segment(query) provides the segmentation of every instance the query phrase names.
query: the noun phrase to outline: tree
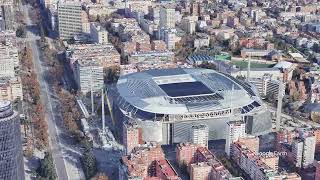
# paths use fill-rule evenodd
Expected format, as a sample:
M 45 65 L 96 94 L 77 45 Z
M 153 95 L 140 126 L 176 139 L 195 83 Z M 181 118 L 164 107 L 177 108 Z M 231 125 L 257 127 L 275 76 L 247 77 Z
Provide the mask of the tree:
M 16 36 L 21 38 L 25 38 L 26 36 L 26 28 L 23 26 L 19 26 L 16 31 Z
M 89 179 L 95 175 L 97 170 L 96 163 L 96 159 L 95 157 L 91 151 L 91 149 L 87 147 L 86 146 L 83 154 L 82 161 L 82 162 L 84 173 L 87 179 Z
M 320 45 L 318 43 L 314 43 L 314 46 L 313 44 L 312 50 L 318 53 L 320 52 Z
M 51 153 L 47 152 L 45 152 L 44 160 L 43 158 L 40 162 L 40 166 L 37 171 L 39 177 L 38 178 L 38 179 L 51 180 L 55 180 L 57 177 L 55 169 L 53 162 L 53 159 Z

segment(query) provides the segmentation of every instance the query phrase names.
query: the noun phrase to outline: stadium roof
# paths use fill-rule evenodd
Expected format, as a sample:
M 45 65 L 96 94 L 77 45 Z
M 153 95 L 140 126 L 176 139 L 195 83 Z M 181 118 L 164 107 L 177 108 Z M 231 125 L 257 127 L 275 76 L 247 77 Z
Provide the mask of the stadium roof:
M 196 112 L 203 112 L 228 109 L 229 108 L 243 108 L 243 111 L 250 111 L 260 105 L 260 99 L 250 85 L 236 79 L 230 75 L 222 74 L 216 71 L 207 69 L 185 69 L 177 68 L 175 69 L 171 69 L 151 70 L 135 73 L 128 74 L 120 77 L 117 85 L 118 95 L 123 108 L 127 108 L 128 110 L 137 109 L 150 113 L 163 114 L 182 114 Z

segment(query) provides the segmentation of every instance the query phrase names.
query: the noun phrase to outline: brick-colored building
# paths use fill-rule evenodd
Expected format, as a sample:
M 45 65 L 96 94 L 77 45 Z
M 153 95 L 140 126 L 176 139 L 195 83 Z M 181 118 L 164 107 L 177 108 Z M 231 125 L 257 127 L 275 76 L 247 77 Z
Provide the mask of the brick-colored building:
M 212 169 L 211 165 L 209 163 L 205 162 L 200 162 L 202 163 L 195 163 L 190 165 L 190 179 L 193 180 L 208 180 L 210 176 Z
M 164 41 L 160 40 L 155 40 L 151 42 L 151 49 L 155 51 L 165 51 L 166 49 L 166 45 Z
M 132 122 L 124 122 L 123 127 L 123 143 L 125 148 L 125 152 L 127 155 L 130 154 L 133 149 L 141 144 L 142 144 L 142 135 L 141 128 L 139 128 L 137 124 L 135 124 Z
M 151 44 L 149 43 L 141 43 L 137 42 L 136 47 L 137 51 L 143 52 L 147 52 L 151 51 Z
M 320 161 L 316 161 L 314 165 L 315 165 L 316 169 L 315 176 L 315 180 L 319 180 L 320 178 Z
M 156 176 L 154 175 L 155 170 L 154 169 L 156 161 L 165 159 L 165 156 L 162 149 L 160 145 L 150 143 L 152 144 L 147 144 L 143 146 L 137 147 L 132 151 L 130 155 L 126 156 L 123 156 L 121 160 L 122 163 L 119 168 L 119 178 L 120 180 L 127 179 L 130 177 L 140 177 L 143 179 L 149 177 Z
M 180 166 L 182 165 L 186 165 L 189 166 L 190 164 L 195 162 L 194 158 L 197 150 L 200 146 L 201 145 L 198 145 L 190 143 L 181 143 L 177 145 L 176 150 L 176 159 Z
M 316 152 L 320 152 L 320 129 L 316 129 L 315 131 L 314 129 L 314 134 L 316 138 Z
M 259 156 L 264 163 L 275 171 L 278 171 L 279 158 L 280 157 L 274 154 L 270 153 L 270 156 L 269 154 L 263 155 L 261 155 Z
M 180 178 L 177 174 L 177 173 L 169 162 L 169 161 L 165 159 L 160 159 L 162 160 L 157 160 L 155 164 L 156 177 L 162 180 L 179 180 Z
M 249 149 L 254 152 L 257 153 L 259 152 L 259 138 L 255 136 L 245 136 L 247 137 L 239 138 L 238 140 L 239 142 L 244 144 L 244 145 L 248 147 L 248 149 Z

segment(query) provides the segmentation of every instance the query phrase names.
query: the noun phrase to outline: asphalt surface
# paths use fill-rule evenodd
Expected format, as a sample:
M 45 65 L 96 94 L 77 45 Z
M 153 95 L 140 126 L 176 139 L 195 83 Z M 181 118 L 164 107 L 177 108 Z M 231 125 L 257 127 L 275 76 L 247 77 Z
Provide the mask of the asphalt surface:
M 49 142 L 50 150 L 52 154 L 56 171 L 57 173 L 58 180 L 68 180 L 69 178 L 67 173 L 65 164 L 61 149 L 61 145 L 59 141 L 58 130 L 55 121 L 56 121 L 51 99 L 51 94 L 52 94 L 49 90 L 48 85 L 44 78 L 45 72 L 41 62 L 39 54 L 39 49 L 36 40 L 38 37 L 31 32 L 29 30 L 27 33 L 28 42 L 32 50 L 35 69 L 40 86 L 40 97 L 45 109 L 47 124 L 48 122 Z M 33 24 L 29 16 L 28 6 L 24 5 L 24 11 L 26 19 L 26 24 L 31 27 Z

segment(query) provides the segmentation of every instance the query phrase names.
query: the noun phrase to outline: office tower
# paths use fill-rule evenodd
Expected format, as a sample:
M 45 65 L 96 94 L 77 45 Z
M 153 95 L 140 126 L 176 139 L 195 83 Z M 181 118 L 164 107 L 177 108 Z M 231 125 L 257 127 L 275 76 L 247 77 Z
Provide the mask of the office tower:
M 199 125 L 195 125 L 191 127 L 191 142 L 195 144 L 198 144 L 208 147 L 208 135 L 209 131 L 208 126 L 201 124 Z
M 226 139 L 225 152 L 226 152 L 228 156 L 230 156 L 230 152 L 231 144 L 235 142 L 240 138 L 245 136 L 245 123 L 242 121 L 231 121 L 227 123 L 227 135 Z
M 175 28 L 175 9 L 171 7 L 167 6 L 163 6 L 162 8 L 161 6 L 160 13 L 160 28 L 167 28 L 165 29 L 171 28 Z
M 1 138 L 0 145 L 0 179 L 15 180 L 24 180 L 24 169 L 23 165 L 22 146 L 21 140 L 20 123 L 19 117 L 17 112 L 13 111 L 12 106 L 10 101 L 2 101 L 0 104 L 0 140 Z
M 58 5 L 58 23 L 59 35 L 60 39 L 67 39 L 65 40 L 71 39 L 75 36 L 81 34 L 82 32 L 82 9 L 81 4 L 68 2 L 67 3 L 59 2 Z
M 141 133 L 141 129 L 138 126 L 138 125 L 133 122 L 124 122 L 123 127 L 123 142 L 125 149 L 125 154 L 129 155 L 134 148 L 138 146 L 142 143 Z

